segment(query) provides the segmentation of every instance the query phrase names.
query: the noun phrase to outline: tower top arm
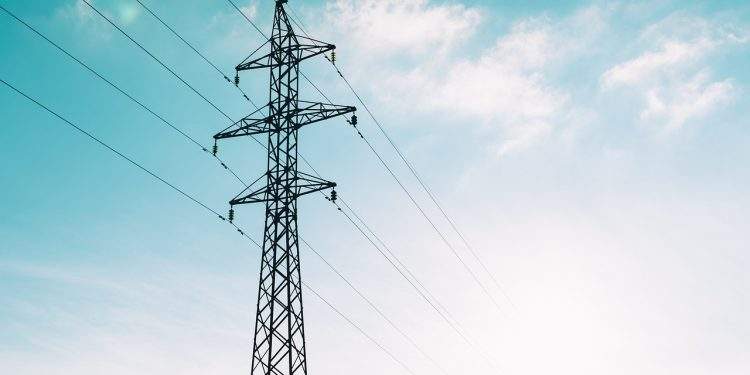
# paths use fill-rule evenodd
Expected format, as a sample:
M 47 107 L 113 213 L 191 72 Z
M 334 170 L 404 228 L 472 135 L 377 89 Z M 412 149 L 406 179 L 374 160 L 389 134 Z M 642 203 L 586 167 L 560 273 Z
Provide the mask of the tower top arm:
M 283 65 L 287 65 L 289 62 L 278 61 L 279 54 L 284 55 L 297 63 L 310 58 L 326 53 L 335 49 L 335 45 L 309 38 L 292 34 L 282 38 L 294 38 L 297 43 L 279 43 L 275 52 L 270 51 L 266 52 L 264 47 L 271 45 L 271 40 L 268 41 L 247 58 L 235 68 L 237 71 L 277 67 Z M 253 57 L 262 54 L 261 56 Z

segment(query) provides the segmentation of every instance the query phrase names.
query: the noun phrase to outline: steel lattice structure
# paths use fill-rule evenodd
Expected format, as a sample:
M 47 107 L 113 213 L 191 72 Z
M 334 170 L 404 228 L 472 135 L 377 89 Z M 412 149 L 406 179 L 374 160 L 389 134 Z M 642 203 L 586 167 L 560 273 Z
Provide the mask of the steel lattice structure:
M 298 130 L 303 126 L 355 111 L 355 107 L 299 101 L 299 65 L 301 61 L 334 50 L 334 45 L 296 35 L 284 8 L 285 0 L 276 0 L 271 38 L 236 67 L 236 72 L 255 69 L 270 69 L 270 103 L 214 136 L 214 140 L 258 134 L 267 134 L 267 172 L 229 202 L 231 206 L 249 203 L 265 202 L 265 223 L 252 361 L 252 375 L 282 375 L 307 374 L 306 354 L 298 234 L 297 198 L 303 195 L 335 187 L 335 183 L 298 171 Z M 254 186 L 265 179 L 265 186 Z

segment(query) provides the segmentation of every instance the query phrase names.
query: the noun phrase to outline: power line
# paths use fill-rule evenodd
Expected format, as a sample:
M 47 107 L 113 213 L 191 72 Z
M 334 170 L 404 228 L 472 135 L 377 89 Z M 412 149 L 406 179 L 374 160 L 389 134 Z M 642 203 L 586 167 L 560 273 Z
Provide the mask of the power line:
M 307 34 L 307 33 L 303 30 L 307 28 L 301 17 L 299 17 L 292 6 L 287 6 L 290 11 L 292 15 L 292 20 L 296 25 L 298 20 L 299 24 L 297 25 L 299 26 L 301 30 Z
M 350 90 L 356 97 L 388 142 L 396 152 L 399 157 L 407 167 L 431 200 L 439 210 L 451 227 L 454 230 L 470 253 L 488 275 L 499 290 L 500 290 L 511 305 L 516 308 L 515 304 L 507 293 L 506 289 L 489 269 L 486 264 L 471 244 L 467 240 L 454 221 L 439 202 L 429 187 L 423 180 L 411 163 L 401 151 L 385 129 L 348 80 L 343 74 L 338 66 L 331 60 L 327 58 L 333 68 L 346 84 Z M 299 23 L 293 18 L 298 17 L 292 9 L 292 20 L 302 31 L 305 35 L 309 37 L 303 26 L 301 18 L 299 19 Z M 323 93 L 313 85 L 319 93 Z
M 302 280 L 302 284 L 311 292 L 348 323 L 379 348 L 409 373 L 415 375 L 413 371 L 402 361 L 365 331 L 357 324 L 347 316 L 331 304 L 316 291 L 306 282 Z M 374 305 L 333 266 L 306 241 L 301 237 L 301 241 L 311 250 L 332 270 L 354 290 L 356 291 L 358 295 L 364 299 L 385 319 L 399 332 L 403 332 L 384 315 L 382 314 L 381 310 Z M 253 244 L 262 250 L 262 245 L 242 231 L 241 234 L 253 242 Z
M 0 9 L 9 14 L 28 28 L 64 53 L 69 57 L 84 67 L 90 72 L 107 83 L 121 93 L 166 124 L 197 145 L 204 151 L 208 151 L 203 146 L 188 135 L 157 114 L 148 107 L 128 93 L 121 89 L 115 84 L 97 72 L 92 68 L 60 46 L 39 32 L 31 26 L 0 5 Z M 343 275 L 337 270 L 305 241 L 303 240 L 308 247 L 317 255 L 337 274 L 343 278 Z M 373 307 L 382 314 L 382 311 L 374 305 L 346 279 L 344 279 L 350 287 L 351 287 Z M 206 205 L 192 197 L 187 196 L 192 200 L 199 204 L 203 207 L 208 209 L 213 213 L 220 216 L 216 211 L 209 209 Z M 403 335 L 403 331 L 394 325 L 392 321 L 387 321 Z M 420 352 L 424 353 L 423 349 L 417 348 Z M 153 175 L 157 178 L 161 180 L 159 176 Z M 410 342 L 414 342 L 409 338 Z M 180 189 L 179 191 L 184 194 Z
M 303 282 L 304 286 L 333 310 L 368 339 L 380 348 L 384 352 L 395 361 L 403 368 L 409 373 L 414 375 L 413 371 L 394 355 L 379 343 L 371 336 L 368 334 L 360 327 L 349 318 L 332 305 L 326 300 L 318 293 L 310 287 L 307 283 Z
M 212 156 L 222 167 L 228 171 L 241 183 L 246 186 L 246 182 L 218 156 L 209 152 L 206 147 L 184 131 L 157 113 L 148 106 L 107 78 L 57 43 L 52 40 L 32 26 L 1 5 L 0 9 L 20 23 L 71 59 L 84 68 L 90 73 L 110 86 L 169 127 L 198 147 L 205 153 Z
M 33 32 L 42 38 L 100 79 L 109 85 L 145 110 L 189 140 L 200 147 L 202 151 L 207 152 L 209 151 L 195 140 L 151 109 L 133 96 L 122 89 L 110 80 L 106 78 L 84 62 L 50 39 L 29 24 L 19 18 L 14 14 L 0 5 L 0 9 L 6 12 Z M 382 311 L 378 308 L 357 289 L 336 269 L 312 247 L 309 243 L 302 239 L 302 241 L 334 271 L 338 275 L 361 297 L 384 318 L 412 344 L 416 345 L 413 340 L 407 335 L 382 313 Z M 246 186 L 248 185 L 243 180 L 239 178 L 235 172 L 217 157 L 213 156 L 220 160 L 222 166 L 227 170 Z M 431 361 L 435 363 L 434 359 L 425 354 L 423 349 L 417 346 L 418 351 L 425 355 Z
M 148 55 L 166 70 L 179 80 L 192 91 L 200 97 L 218 112 L 229 120 L 230 122 L 235 123 L 235 121 L 223 111 L 219 108 L 210 100 L 191 85 L 178 74 L 132 37 L 96 8 L 87 0 L 83 0 L 86 4 L 123 35 Z M 262 147 L 266 148 L 266 146 L 255 137 L 251 136 L 250 138 Z
M 221 74 L 225 80 L 229 81 L 229 78 L 209 60 L 206 56 L 201 53 L 190 43 L 161 18 L 154 13 L 151 9 L 147 7 L 139 0 L 137 0 L 141 6 L 154 16 L 157 20 L 171 32 L 187 45 L 197 54 L 212 67 Z M 265 35 L 256 24 L 252 22 L 236 4 L 230 0 L 227 0 L 258 32 L 265 37 Z M 239 86 L 239 84 L 233 85 L 238 88 L 244 98 L 250 102 L 257 111 L 261 108 L 253 102 Z M 306 158 L 302 155 L 299 155 L 300 159 L 304 162 L 306 166 L 313 170 L 318 177 L 322 177 L 320 175 Z M 260 142 L 253 136 L 250 137 L 260 146 L 267 150 L 267 146 Z M 301 73 L 309 83 L 313 84 L 302 71 Z M 317 91 L 322 93 L 322 92 L 316 87 Z M 152 54 L 151 56 L 159 62 Z M 202 98 L 204 96 L 199 94 Z M 135 42 L 131 37 L 130 39 Z
M 106 148 L 120 157 L 168 186 L 190 200 L 212 213 L 218 216 L 222 216 L 218 212 L 214 210 L 188 193 L 167 181 L 158 175 L 109 145 L 98 138 L 91 133 L 71 122 L 40 102 L 18 89 L 13 85 L 1 78 L 0 81 L 9 88 L 27 99 L 46 111 L 56 117 L 97 143 Z
M 412 287 L 417 293 L 421 297 L 426 301 L 451 328 L 455 332 L 462 338 L 464 342 L 479 353 L 491 368 L 498 370 L 493 362 L 483 351 L 478 349 L 475 345 L 438 307 L 406 274 L 387 255 L 383 251 L 364 231 L 335 201 L 332 201 L 338 211 L 343 213 L 346 218 L 391 265 Z
M 408 168 L 421 186 L 454 230 L 460 237 L 467 248 L 483 269 L 490 277 L 496 285 L 502 292 L 511 304 L 513 303 L 505 289 L 498 281 L 463 235 L 458 229 L 454 221 L 448 215 L 439 203 L 430 189 L 423 181 L 411 164 L 396 145 L 361 97 L 355 90 L 346 77 L 343 75 L 338 67 L 334 66 L 339 75 L 357 98 L 371 118 Z M 481 285 L 489 296 L 489 293 L 476 276 L 470 271 L 475 280 Z M 449 246 L 456 256 L 461 258 L 450 245 Z M 500 307 L 490 294 L 490 297 L 499 309 Z M 469 270 L 465 262 L 461 259 L 461 263 Z
M 381 256 L 385 258 L 392 268 L 398 272 L 426 302 L 447 323 L 449 327 L 471 347 L 477 350 L 472 341 L 463 331 L 458 320 L 453 317 L 450 312 L 434 295 L 393 252 L 352 208 L 339 196 L 337 200 L 343 203 L 349 211 L 362 225 L 381 245 L 382 249 L 378 246 L 348 214 L 346 214 L 336 202 L 332 202 L 336 207 L 365 239 L 374 247 Z M 348 280 L 314 249 L 302 239 L 302 241 L 336 273 L 340 277 L 355 290 L 356 294 L 360 294 Z M 491 367 L 495 368 L 495 364 L 492 361 L 486 354 L 480 351 L 481 356 L 486 360 Z M 365 296 L 359 295 L 369 304 L 371 303 Z M 321 192 L 321 193 L 327 200 L 332 201 L 326 194 Z M 433 359 L 429 359 L 437 366 L 439 366 Z M 374 309 L 379 310 L 376 306 L 372 306 Z M 383 248 L 387 254 L 383 252 Z M 384 316 L 387 321 L 389 319 Z
M 257 108 L 258 106 L 252 101 L 244 90 L 236 84 L 233 84 L 231 79 L 220 69 L 202 53 L 198 50 L 178 33 L 160 17 L 148 7 L 140 0 L 136 0 L 140 5 L 142 7 L 155 18 L 174 35 L 178 38 L 198 55 L 204 61 L 208 64 L 223 77 L 223 79 L 238 90 L 244 98 Z
M 222 76 L 225 80 L 229 81 L 228 77 L 209 60 L 206 56 L 201 53 L 190 43 L 178 33 L 160 17 L 154 12 L 139 0 L 137 0 L 139 4 L 173 34 L 189 47 L 200 57 Z M 424 355 L 430 360 L 437 365 L 435 361 L 424 352 L 421 348 L 417 346 L 415 342 L 382 313 L 382 311 L 378 308 L 358 290 L 337 270 L 324 258 L 320 258 L 351 287 L 354 289 L 357 294 L 361 297 L 383 317 L 387 320 L 387 322 L 401 334 Z M 305 240 L 305 244 L 320 257 L 320 254 L 315 251 Z M 247 100 L 247 97 L 243 91 L 243 95 Z M 255 103 L 251 102 L 256 108 Z M 445 371 L 441 368 L 443 372 Z
M 367 143 L 368 146 L 389 173 L 396 181 L 422 215 L 429 223 L 460 263 L 500 312 L 504 311 L 484 284 L 472 270 L 459 254 L 448 240 L 413 197 L 408 190 L 362 133 L 358 131 L 360 138 Z M 394 143 L 369 108 L 362 99 L 332 60 L 326 56 L 327 59 L 355 96 L 378 127 L 383 133 L 402 159 L 404 161 L 433 201 L 440 209 L 440 210 L 451 223 L 455 229 L 455 226 L 429 190 Z M 321 90 L 308 79 L 308 82 L 322 95 L 328 100 Z M 301 30 L 309 38 L 309 34 L 296 22 L 292 15 L 292 20 Z M 488 273 L 489 271 L 478 257 L 477 259 Z
M 257 31 L 262 35 L 266 37 L 264 33 L 247 15 L 231 0 L 227 0 L 235 10 L 239 13 L 245 18 L 247 22 L 251 24 L 255 29 Z
M 401 181 L 392 169 L 388 165 L 383 158 L 369 141 L 363 134 L 360 129 L 355 126 L 354 127 L 359 136 L 367 145 L 383 166 L 406 194 L 415 207 L 421 214 L 426 219 L 442 240 L 444 244 L 448 247 L 464 268 L 471 276 L 489 298 L 496 308 L 502 312 L 502 309 L 492 295 L 486 288 L 476 275 L 457 252 L 444 235 L 437 227 L 435 223 L 429 217 L 424 210 L 411 193 Z M 313 84 L 313 87 L 330 102 L 330 100 L 318 87 Z
M 453 246 L 439 229 L 433 221 L 427 214 L 411 193 L 401 181 L 368 139 L 361 133 L 361 130 L 357 129 L 357 131 L 360 137 L 366 144 L 395 181 L 406 194 L 411 202 L 419 212 L 428 222 L 433 229 L 438 235 L 442 241 L 449 249 L 463 267 L 469 274 L 499 311 L 503 312 L 501 307 L 489 291 L 474 272 L 463 259 Z
M 384 161 L 370 143 L 360 134 L 360 136 L 367 142 L 371 149 L 391 174 L 417 207 L 422 214 L 427 219 L 443 240 L 449 247 L 471 275 L 480 285 L 485 291 L 496 306 L 500 308 L 498 304 L 485 288 L 468 266 L 457 253 L 431 220 L 414 199 L 405 187 L 385 163 Z M 226 78 L 226 76 L 212 63 L 170 26 L 163 21 L 163 20 L 147 7 L 139 0 L 137 0 L 141 6 L 142 6 L 175 35 L 192 49 L 196 53 L 218 71 Z M 237 10 L 253 27 L 257 31 L 265 38 L 268 38 L 263 31 L 231 0 L 227 0 L 235 10 Z M 306 80 L 306 81 L 312 85 L 318 93 L 320 93 L 330 104 L 331 101 L 318 86 L 313 83 L 302 71 L 301 73 Z M 319 176 L 318 172 L 315 169 L 304 157 L 300 157 L 303 161 L 315 174 Z M 303 26 L 296 22 L 293 16 L 292 21 L 309 37 Z M 366 106 L 366 109 L 375 122 L 377 122 L 372 113 Z M 360 102 L 364 105 L 364 103 L 359 95 L 355 92 L 355 94 Z M 108 20 L 109 22 L 119 30 L 124 33 L 121 29 Z M 339 75 L 348 83 L 339 70 Z M 128 36 L 133 42 L 140 46 L 135 40 Z M 258 105 L 252 104 L 257 108 Z M 350 84 L 350 88 L 354 91 Z M 97 11 L 100 15 L 102 14 Z
M 231 122 L 235 124 L 234 120 L 218 107 L 210 100 L 196 89 L 178 74 L 131 36 L 107 17 L 89 2 L 87 0 L 83 0 L 86 4 L 113 27 L 148 55 L 161 66 L 190 89 L 212 107 Z M 194 48 L 172 28 L 167 25 L 164 21 L 159 18 L 162 24 L 186 43 L 197 53 L 202 56 L 204 56 Z M 257 26 L 246 16 L 241 11 L 231 0 L 228 0 L 258 31 L 263 34 Z M 267 146 L 260 141 L 254 136 L 251 135 L 250 138 L 263 148 L 267 150 Z M 314 170 L 310 162 L 304 156 L 299 155 L 300 159 L 309 167 Z M 250 102 L 256 109 L 260 109 L 255 103 Z M 229 169 L 223 161 L 221 164 L 224 168 Z M 309 80 L 302 72 L 301 74 L 309 81 Z M 243 182 L 243 185 L 247 186 L 247 184 Z
M 378 307 L 355 286 L 353 285 L 351 281 L 336 268 L 304 239 L 300 240 L 304 244 L 316 255 L 335 273 L 362 299 L 381 317 L 423 356 L 439 369 L 442 373 L 447 375 L 447 371 L 432 357 L 428 354 L 406 333 L 395 323 Z
M 245 231 L 235 224 L 230 222 L 215 210 L 196 198 L 144 166 L 94 135 L 61 115 L 36 99 L 30 96 L 2 78 L 0 78 L 0 82 L 17 94 L 25 98 L 85 136 L 92 141 L 104 147 L 132 165 L 136 167 L 191 201 L 232 226 L 244 237 L 248 238 L 256 246 L 261 247 L 259 243 L 248 235 Z M 402 361 L 365 331 L 351 319 L 306 283 L 303 282 L 307 288 L 330 308 L 351 325 L 388 356 L 411 374 L 415 375 L 413 371 Z
M 81 0 L 86 4 L 113 27 L 117 30 L 124 36 L 137 46 L 176 78 L 182 82 L 186 86 L 230 121 L 234 123 L 233 119 L 218 107 L 209 99 L 202 94 L 178 74 L 132 37 L 105 15 L 90 3 L 89 0 Z
M 432 299 L 437 307 L 442 309 L 448 319 L 454 321 L 458 329 L 466 332 L 465 328 L 461 326 L 461 324 L 440 301 L 413 273 L 399 258 L 390 248 L 368 225 L 344 199 L 338 199 L 347 209 L 362 225 L 370 234 L 394 260 L 396 264 L 403 268 L 407 275 L 412 278 L 417 285 L 422 288 L 428 297 Z M 482 356 L 494 369 L 496 365 L 486 353 L 480 352 Z M 480 348 L 476 350 L 482 350 Z
M 366 297 L 357 289 L 337 270 L 324 258 L 303 239 L 301 240 L 317 255 L 340 277 L 367 303 L 392 326 L 424 356 L 434 364 L 439 367 L 441 371 L 445 372 L 434 359 L 428 355 L 407 335 L 400 328 L 396 327 L 390 319 L 386 317 L 378 307 L 374 306 L 370 300 Z M 169 30 L 193 50 L 197 54 L 216 70 L 219 70 L 210 61 L 195 48 L 172 27 L 165 22 L 146 6 L 138 0 L 141 5 L 150 13 L 155 17 Z M 246 20 L 252 24 L 261 34 L 265 36 L 255 24 L 245 15 L 236 6 L 233 2 L 229 1 L 232 6 L 243 14 Z M 307 81 L 330 103 L 330 99 L 310 80 Z M 307 165 L 316 175 L 320 176 L 316 169 L 306 160 L 302 158 Z M 431 297 L 432 294 L 426 291 Z M 410 274 L 412 273 L 407 269 Z M 253 103 L 256 107 L 258 106 Z
M 437 307 L 427 300 L 428 302 L 459 335 L 471 346 L 475 349 L 487 360 L 491 367 L 497 369 L 491 359 L 484 353 L 473 345 L 464 334 L 459 331 L 450 321 L 451 319 L 460 326 L 460 324 L 439 301 L 402 262 L 383 241 L 356 212 L 348 204 L 344 199 L 340 198 L 340 200 L 351 213 L 383 247 L 385 250 L 395 261 L 424 291 L 435 303 Z M 444 242 L 458 259 L 459 261 L 479 285 L 495 306 L 502 312 L 502 310 L 498 303 L 454 249 L 428 216 L 410 193 L 380 155 L 354 124 L 355 129 L 360 137 L 369 147 L 381 163 L 407 195 L 418 210 L 428 221 Z M 426 298 L 418 289 L 379 248 L 345 212 L 344 214 L 347 218 L 360 232 L 391 264 L 418 292 L 424 298 Z M 330 103 L 331 101 L 325 93 L 316 85 L 311 80 L 307 79 L 307 82 L 324 98 Z M 300 24 L 292 18 L 292 20 L 303 32 L 308 37 L 310 37 Z M 437 306 L 443 309 L 447 317 L 443 315 Z M 327 56 L 326 58 L 329 62 L 333 63 Z M 338 210 L 343 212 L 337 204 Z M 362 102 L 361 98 L 357 98 Z
M 305 36 L 309 37 L 309 34 L 306 32 L 301 24 L 301 20 L 298 21 L 295 16 L 295 14 L 296 13 L 292 12 L 292 17 L 291 15 L 290 19 L 294 24 L 296 26 L 305 34 Z M 291 9 L 291 7 L 288 8 Z
M 146 53 L 153 59 L 182 82 L 189 88 L 203 99 L 223 115 L 231 121 L 233 121 L 230 117 L 199 92 L 172 69 L 160 60 L 152 53 L 149 51 L 107 17 L 101 12 L 88 2 L 84 0 L 87 4 L 109 23 Z M 153 13 L 158 20 L 174 34 L 178 36 L 182 41 L 190 46 L 193 51 L 206 60 L 211 65 L 215 67 L 216 66 L 212 64 L 189 43 L 182 37 L 171 27 Z M 325 98 L 325 95 L 311 80 L 302 73 L 303 77 L 321 93 Z M 304 157 L 300 156 L 305 164 L 318 174 L 309 162 Z M 247 20 L 263 35 L 262 31 L 240 11 Z M 262 143 L 253 137 L 256 143 L 260 144 L 263 148 L 267 148 Z M 239 9 L 229 0 L 228 1 L 239 11 Z M 221 164 L 226 168 L 229 168 L 223 163 Z
M 368 145 L 373 152 L 408 196 L 417 208 L 432 226 L 470 274 L 497 308 L 502 311 L 498 303 L 459 255 L 427 215 L 411 194 L 392 171 L 370 143 L 364 137 L 361 132 L 357 130 L 360 136 Z M 365 233 L 345 212 L 344 214 L 347 218 L 358 230 L 376 249 L 412 286 L 451 327 L 456 333 L 460 336 L 472 347 L 475 347 L 471 342 L 433 303 L 393 262 Z M 262 30 L 230 0 L 227 0 L 253 27 L 257 31 L 265 38 L 268 38 Z M 303 77 L 310 84 L 332 105 L 331 101 L 320 88 L 316 85 L 302 72 L 299 72 Z M 495 367 L 494 363 L 482 352 L 478 351 L 493 368 Z M 316 170 L 303 158 L 301 159 L 319 176 Z M 429 292 L 420 282 L 419 284 L 429 293 Z M 305 35 L 310 36 L 303 30 L 302 30 Z M 339 211 L 343 212 L 339 206 Z
M 422 215 L 429 223 L 464 268 L 470 275 L 488 297 L 498 310 L 503 311 L 499 304 L 477 276 L 466 263 L 435 224 L 429 217 L 405 186 L 391 169 L 369 141 L 364 136 L 357 128 L 360 138 L 364 141 L 393 178 L 407 195 L 411 201 Z M 397 146 L 392 141 L 378 121 L 359 95 L 354 89 L 335 64 L 326 55 L 326 58 L 332 65 L 337 72 L 339 76 L 343 79 L 373 120 L 395 148 Z M 303 76 L 315 89 L 319 93 L 330 103 L 330 99 L 323 93 L 321 89 L 305 76 Z M 396 148 L 396 150 L 412 171 L 425 189 L 426 187 L 400 151 Z M 293 14 L 292 20 L 301 30 L 307 37 L 311 37 L 295 19 Z M 431 192 L 428 193 L 435 203 L 438 204 Z M 441 211 L 445 214 L 442 208 L 438 205 Z M 452 222 L 446 215 L 446 219 Z M 485 270 L 489 273 L 489 271 L 485 266 Z M 494 279 L 494 277 L 490 272 L 490 276 Z M 500 287 L 504 294 L 504 289 Z
M 171 68 L 153 54 L 131 36 L 118 26 L 90 3 L 86 0 L 83 0 L 86 4 L 111 25 L 165 69 L 184 84 L 222 115 L 234 124 L 235 121 L 206 97 L 185 80 Z M 164 22 L 161 18 L 157 17 L 158 20 L 174 34 L 178 36 L 182 41 L 190 46 L 192 50 L 207 61 L 211 65 L 215 67 L 210 61 L 180 35 L 174 29 Z M 246 16 L 241 11 L 231 0 L 228 0 L 258 31 L 263 34 L 257 26 Z M 251 139 L 260 146 L 267 150 L 267 146 L 258 140 L 255 136 L 251 136 Z M 306 165 L 312 169 L 312 166 L 304 156 L 300 155 L 300 157 Z M 250 101 L 257 111 L 259 108 L 254 102 Z M 244 98 L 249 99 L 242 90 Z M 307 77 L 302 73 L 301 74 L 307 79 Z M 156 17 L 155 13 L 152 14 Z
M 428 297 L 432 299 L 438 307 L 442 309 L 446 313 L 447 317 L 454 321 L 460 329 L 465 330 L 460 325 L 457 319 L 454 318 L 450 312 L 438 299 L 413 273 L 395 254 L 390 248 L 371 228 L 351 207 L 345 200 L 339 199 L 344 206 L 352 215 L 382 247 L 408 275 L 414 280 L 416 284 L 424 290 Z
M 257 31 L 263 38 L 268 39 L 268 37 L 257 25 L 257 24 L 250 19 L 232 0 L 227 0 L 228 3 Z M 332 104 L 330 100 L 312 81 L 304 72 L 299 72 L 305 80 L 315 88 L 317 92 L 321 94 L 328 102 Z M 309 168 L 313 167 L 303 158 L 302 158 Z M 308 34 L 301 27 L 300 28 L 306 36 Z M 297 24 L 293 17 L 290 17 L 291 20 L 297 25 Z
M 28 28 L 33 32 L 44 39 L 59 50 L 85 68 L 91 73 L 111 86 L 116 90 L 167 125 L 198 146 L 203 151 L 208 153 L 207 149 L 194 139 L 175 126 L 131 95 L 123 90 L 111 81 L 103 76 L 88 65 L 73 55 L 56 43 L 42 34 L 37 30 L 25 22 L 3 7 L 0 6 L 4 11 Z M 231 170 L 227 165 L 214 155 L 224 168 L 228 170 L 241 182 L 246 186 L 248 185 L 238 177 L 236 173 Z M 382 314 L 376 306 L 357 290 L 355 290 L 365 301 Z M 398 332 L 404 335 L 403 330 L 394 326 Z M 225 219 L 215 211 L 210 210 L 220 218 Z M 385 316 L 382 316 L 388 320 L 389 324 L 393 325 L 393 322 Z M 414 341 L 406 336 L 407 340 L 414 345 Z M 306 244 L 319 256 L 320 256 L 307 242 Z M 340 276 L 344 276 L 334 268 L 333 270 Z M 438 365 L 431 357 L 427 356 L 429 360 Z M 422 354 L 426 354 L 422 349 L 417 347 L 417 348 Z M 244 234 L 243 231 L 238 228 L 237 229 L 240 233 Z M 323 258 L 322 259 L 330 266 L 329 262 Z M 346 280 L 345 281 L 353 287 L 351 283 Z M 411 272 L 407 268 L 407 272 Z M 197 50 L 193 50 L 197 53 Z M 180 37 L 183 41 L 185 40 Z M 443 372 L 445 371 L 441 368 Z

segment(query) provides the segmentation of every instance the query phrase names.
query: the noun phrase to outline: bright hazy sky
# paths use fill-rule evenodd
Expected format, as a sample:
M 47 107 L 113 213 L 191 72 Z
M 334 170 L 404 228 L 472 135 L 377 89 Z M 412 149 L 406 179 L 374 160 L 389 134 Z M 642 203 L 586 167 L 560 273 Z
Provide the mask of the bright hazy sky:
M 750 246 L 750 3 L 741 1 L 623 1 L 619 2 L 378 0 L 294 1 L 289 2 L 313 37 L 337 44 L 339 65 L 507 291 L 508 299 L 471 256 L 363 110 L 359 126 L 501 306 L 497 310 L 352 129 L 339 119 L 303 128 L 300 150 L 324 177 L 339 182 L 339 192 L 440 301 L 475 344 L 466 345 L 331 204 L 314 194 L 301 199 L 299 232 L 450 374 L 575 375 L 745 375 L 750 373 Z M 0 85 L 0 366 L 4 374 L 248 374 L 260 252 L 213 216 Z M 241 187 L 214 160 L 0 11 L 0 76 L 221 212 Z M 3 5 L 205 145 L 228 121 L 77 0 L 2 1 Z M 234 119 L 251 110 L 227 83 L 133 0 L 97 0 L 93 3 Z M 404 374 L 408 373 L 308 291 L 304 292 L 309 374 Z M 262 41 L 259 35 L 223 0 L 143 1 L 227 73 Z M 302 247 L 303 278 L 418 375 L 441 373 L 348 288 L 318 257 Z M 265 168 L 264 151 L 251 142 L 234 140 L 221 143 L 219 154 L 247 180 L 254 180 Z M 303 63 L 303 69 L 337 104 L 360 104 L 323 58 Z M 270 28 L 273 2 L 240 0 L 238 5 L 266 31 Z M 245 72 L 240 84 L 257 103 L 268 99 L 266 72 Z M 238 222 L 255 238 L 261 238 L 262 207 L 237 207 Z M 301 98 L 320 101 L 318 94 L 303 82 Z M 497 364 L 489 369 L 483 355 Z

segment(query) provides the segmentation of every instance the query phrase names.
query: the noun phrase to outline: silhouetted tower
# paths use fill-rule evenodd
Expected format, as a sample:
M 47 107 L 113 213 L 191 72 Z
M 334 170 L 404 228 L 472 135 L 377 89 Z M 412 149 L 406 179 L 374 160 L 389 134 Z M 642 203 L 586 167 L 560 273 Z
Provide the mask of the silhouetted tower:
M 252 375 L 282 375 L 307 374 L 305 338 L 297 220 L 297 197 L 319 191 L 334 188 L 337 184 L 298 171 L 298 131 L 303 126 L 355 111 L 354 107 L 333 105 L 299 100 L 299 63 L 303 60 L 335 50 L 335 46 L 295 34 L 284 8 L 285 0 L 276 0 L 271 38 L 236 67 L 237 72 L 254 69 L 270 69 L 270 96 L 268 104 L 214 136 L 214 140 L 258 134 L 267 134 L 267 172 L 229 202 L 231 206 L 249 203 L 265 202 L 265 222 L 252 362 Z M 263 180 L 266 186 L 254 186 Z M 239 83 L 239 75 L 234 82 Z

